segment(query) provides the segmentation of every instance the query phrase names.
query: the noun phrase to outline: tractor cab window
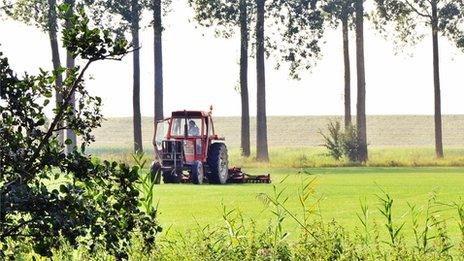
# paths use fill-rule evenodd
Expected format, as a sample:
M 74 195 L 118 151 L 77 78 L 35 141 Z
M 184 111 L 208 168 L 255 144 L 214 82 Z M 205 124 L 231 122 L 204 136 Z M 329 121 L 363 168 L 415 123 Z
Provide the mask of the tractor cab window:
M 187 119 L 188 125 L 188 136 L 200 136 L 201 134 L 202 123 L 201 119 Z
M 172 120 L 171 135 L 172 136 L 182 136 L 185 134 L 184 129 L 184 123 L 185 123 L 183 118 L 175 118 Z
M 166 137 L 167 136 L 167 132 L 169 128 L 168 121 L 168 119 L 164 119 L 166 120 L 161 121 L 156 124 L 155 135 L 154 141 L 156 146 L 158 150 L 161 150 L 162 142 Z
M 171 132 L 171 136 L 184 136 L 186 132 L 188 136 L 196 137 L 201 135 L 202 124 L 202 120 L 199 118 L 174 118 L 172 122 Z

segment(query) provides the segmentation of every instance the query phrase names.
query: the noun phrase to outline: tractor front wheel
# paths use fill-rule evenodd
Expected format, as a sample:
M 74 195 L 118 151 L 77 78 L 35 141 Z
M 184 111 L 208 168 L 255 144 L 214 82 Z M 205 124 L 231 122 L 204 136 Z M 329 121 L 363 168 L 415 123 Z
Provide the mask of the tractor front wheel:
M 175 172 L 177 171 L 175 170 L 168 170 L 166 171 L 162 171 L 163 181 L 166 184 L 172 183 L 176 183 L 176 184 L 181 182 L 182 177 L 182 173 Z
M 225 184 L 228 179 L 228 154 L 226 145 L 222 143 L 213 143 L 210 147 L 208 153 L 208 157 L 207 161 L 208 163 L 210 172 L 208 174 L 208 179 L 210 183 L 217 184 Z
M 204 175 L 204 170 L 203 165 L 201 161 L 196 161 L 191 165 L 190 179 L 193 184 L 201 184 L 203 183 Z

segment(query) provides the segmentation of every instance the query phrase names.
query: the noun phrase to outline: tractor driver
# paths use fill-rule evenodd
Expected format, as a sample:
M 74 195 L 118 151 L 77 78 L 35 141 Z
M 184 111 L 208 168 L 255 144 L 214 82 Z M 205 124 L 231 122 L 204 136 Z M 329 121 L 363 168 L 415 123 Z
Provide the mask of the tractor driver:
M 198 136 L 200 135 L 200 131 L 194 120 L 190 120 L 189 122 L 189 126 L 188 131 L 189 136 Z

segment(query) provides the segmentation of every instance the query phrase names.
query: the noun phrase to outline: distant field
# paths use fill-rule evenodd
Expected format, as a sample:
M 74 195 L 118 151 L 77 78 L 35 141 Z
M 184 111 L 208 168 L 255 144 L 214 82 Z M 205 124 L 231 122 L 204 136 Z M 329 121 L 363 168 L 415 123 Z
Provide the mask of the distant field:
M 432 116 L 367 116 L 367 124 L 368 142 L 371 147 L 387 146 L 402 147 L 434 147 L 434 125 Z M 270 116 L 268 120 L 268 141 L 270 147 L 310 147 L 319 146 L 322 142 L 319 130 L 326 130 L 326 124 L 331 120 L 342 120 L 341 117 L 333 116 Z M 131 149 L 133 140 L 132 131 L 132 118 L 111 118 L 104 122 L 103 127 L 95 131 L 96 139 L 95 148 Z M 443 142 L 446 147 L 464 147 L 464 115 L 450 115 L 443 117 Z M 229 148 L 240 148 L 240 117 L 215 117 L 215 126 L 216 132 L 225 137 Z M 142 126 L 144 147 L 148 150 L 152 149 L 151 141 L 153 133 L 153 119 L 144 116 Z M 254 145 L 256 135 L 255 118 L 251 118 L 251 144 Z
M 443 136 L 445 148 L 445 159 L 439 160 L 435 159 L 433 116 L 367 116 L 368 128 L 369 158 L 368 166 L 464 166 L 464 115 L 443 117 Z M 221 117 L 215 118 L 215 127 L 218 133 L 226 137 L 226 141 L 229 151 L 231 165 L 246 167 L 270 167 L 285 168 L 345 166 L 352 166 L 348 161 L 335 161 L 327 155 L 327 150 L 321 146 L 322 140 L 319 131 L 325 129 L 327 123 L 331 120 L 342 120 L 339 117 L 306 116 L 308 117 L 269 117 L 268 124 L 270 164 L 260 164 L 253 161 L 253 157 L 247 159 L 240 157 L 240 117 Z M 104 122 L 103 126 L 95 131 L 96 141 L 89 150 L 90 153 L 105 158 L 119 160 L 130 161 L 133 149 L 132 122 L 130 118 L 111 118 Z M 150 159 L 153 149 L 151 143 L 151 138 L 153 134 L 153 126 L 151 118 L 144 117 L 143 122 L 143 131 L 144 149 Z M 252 153 L 255 145 L 255 119 L 251 118 Z

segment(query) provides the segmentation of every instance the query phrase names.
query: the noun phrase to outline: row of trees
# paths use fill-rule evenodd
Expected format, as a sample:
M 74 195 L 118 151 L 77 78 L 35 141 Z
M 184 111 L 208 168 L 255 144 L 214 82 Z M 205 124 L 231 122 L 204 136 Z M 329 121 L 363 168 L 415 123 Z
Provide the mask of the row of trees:
M 432 36 L 435 109 L 435 143 L 437 157 L 443 157 L 438 36 L 444 36 L 460 48 L 464 47 L 463 25 L 464 13 L 464 3 L 458 0 L 348 0 L 187 0 L 189 6 L 194 10 L 196 22 L 202 26 L 214 28 L 218 36 L 229 38 L 236 32 L 240 32 L 240 88 L 242 113 L 241 122 L 241 142 L 242 154 L 246 157 L 250 156 L 250 129 L 248 79 L 249 56 L 254 57 L 256 62 L 257 81 L 257 159 L 265 161 L 269 160 L 267 140 L 265 60 L 270 54 L 277 58 L 277 67 L 282 63 L 287 63 L 291 77 L 298 79 L 302 73 L 307 73 L 322 54 L 321 41 L 327 29 L 341 27 L 343 45 L 344 79 L 345 127 L 351 126 L 351 75 L 349 45 L 349 31 L 355 29 L 357 90 L 356 127 L 358 131 L 360 146 L 359 161 L 368 160 L 365 101 L 364 26 L 365 18 L 369 17 L 375 28 L 384 35 L 394 39 L 397 44 L 415 44 L 424 36 L 423 29 L 429 27 Z M 155 120 L 163 119 L 163 72 L 162 51 L 163 13 L 170 4 L 170 0 L 61 0 L 71 5 L 83 6 L 92 10 L 94 22 L 104 24 L 120 34 L 131 34 L 132 46 L 139 47 L 139 32 L 144 10 L 152 11 L 153 17 L 150 21 L 154 32 L 154 58 L 155 72 L 154 76 Z M 36 0 L 18 0 L 13 2 L 4 0 L 7 12 L 14 18 L 35 25 L 49 33 L 54 68 L 60 68 L 60 62 L 57 39 L 57 28 L 55 8 L 57 0 L 40 1 Z M 133 107 L 134 151 L 142 151 L 141 115 L 140 110 L 140 73 L 139 50 L 137 47 L 133 54 Z M 67 67 L 73 67 L 74 60 L 67 54 Z M 366 12 L 363 7 L 366 1 L 374 8 Z M 67 136 L 75 145 L 75 136 L 68 130 Z M 61 76 L 56 78 L 56 85 L 61 86 Z M 57 104 L 62 99 L 57 92 Z M 250 53 L 250 46 L 255 51 Z
M 431 29 L 434 86 L 435 149 L 437 158 L 443 157 L 441 106 L 438 37 L 443 36 L 462 49 L 464 45 L 464 2 L 459 0 L 291 0 L 287 1 L 283 0 L 189 0 L 190 5 L 194 8 L 197 22 L 205 26 L 216 26 L 220 36 L 228 37 L 235 27 L 240 27 L 241 50 L 240 67 L 240 87 L 242 99 L 242 151 L 244 156 L 250 156 L 249 127 L 248 82 L 246 74 L 248 66 L 249 25 L 252 21 L 256 24 L 254 41 L 257 76 L 257 160 L 268 160 L 265 91 L 264 54 L 277 53 L 277 60 L 290 63 L 290 75 L 299 79 L 299 74 L 310 69 L 321 54 L 320 43 L 326 29 L 341 27 L 343 45 L 344 77 L 345 129 L 351 128 L 351 75 L 349 45 L 349 30 L 355 30 L 356 40 L 356 64 L 357 86 L 356 127 L 358 133 L 359 151 L 358 160 L 364 162 L 368 160 L 366 120 L 366 90 L 364 52 L 364 21 L 367 16 L 378 31 L 388 38 L 394 39 L 396 44 L 415 44 L 425 36 L 424 29 Z M 264 38 L 264 29 L 278 33 Z M 364 11 L 365 2 L 373 6 L 372 10 Z

